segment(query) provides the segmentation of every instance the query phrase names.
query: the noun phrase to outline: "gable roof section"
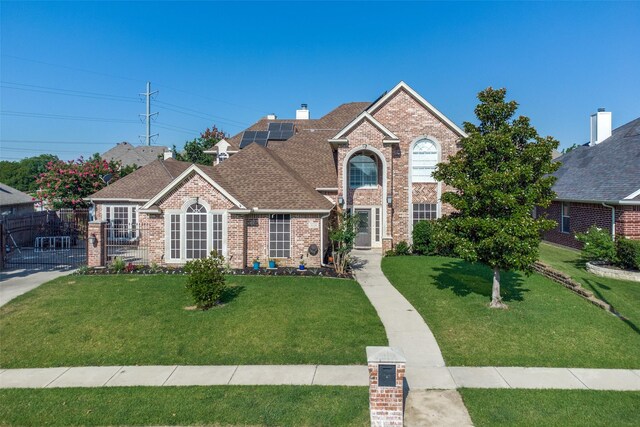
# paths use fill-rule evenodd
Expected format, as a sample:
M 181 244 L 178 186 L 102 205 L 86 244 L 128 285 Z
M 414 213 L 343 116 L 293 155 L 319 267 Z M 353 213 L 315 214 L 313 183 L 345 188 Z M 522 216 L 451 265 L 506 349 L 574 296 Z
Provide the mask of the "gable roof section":
M 25 204 L 33 204 L 35 202 L 31 196 L 12 187 L 3 183 L 0 183 L 0 206 L 5 206 Z
M 556 193 L 556 200 L 594 202 L 606 202 L 620 204 L 640 204 L 640 117 L 614 130 L 611 136 L 595 146 L 581 146 L 556 159 L 563 164 L 553 175 L 558 177 L 553 189 Z
M 142 207 L 143 210 L 148 209 L 163 198 L 169 193 L 184 182 L 191 174 L 198 174 L 224 196 L 240 209 L 246 208 L 232 195 L 219 184 L 216 181 L 210 174 L 206 174 L 201 168 L 203 167 L 195 164 L 192 164 L 178 176 L 176 177 Z
M 416 101 L 442 121 L 447 126 L 461 137 L 466 137 L 467 135 L 463 130 L 427 101 L 402 80 L 396 86 L 371 105 L 366 111 L 372 115 L 399 91 L 403 90 L 416 100 Z
M 249 209 L 257 208 L 263 211 L 286 211 L 327 212 L 334 207 L 332 203 L 319 193 L 292 168 L 270 150 L 256 144 L 252 144 L 222 163 L 214 167 L 202 168 L 205 172 L 210 174 L 214 180 L 218 178 L 224 180 L 224 186 L 242 202 Z
M 162 160 L 158 159 L 107 186 L 88 197 L 91 200 L 119 200 L 146 201 L 152 198 L 173 180 L 188 168 L 191 164 L 187 162 L 183 162 L 172 159 Z
M 344 137 L 363 121 L 368 121 L 384 135 L 383 143 L 395 143 L 400 141 L 397 136 L 378 121 L 368 112 L 368 111 L 364 111 L 360 114 L 338 133 L 333 138 L 329 139 L 329 142 L 334 143 L 345 143 L 349 141 Z

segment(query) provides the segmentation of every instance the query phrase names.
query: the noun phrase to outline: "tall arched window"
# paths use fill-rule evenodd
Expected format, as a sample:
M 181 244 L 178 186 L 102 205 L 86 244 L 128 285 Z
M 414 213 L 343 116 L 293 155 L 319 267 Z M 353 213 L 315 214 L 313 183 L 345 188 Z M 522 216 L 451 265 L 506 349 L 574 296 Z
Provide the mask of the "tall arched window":
M 412 182 L 436 182 L 432 175 L 438 162 L 438 149 L 436 143 L 426 138 L 415 143 L 412 152 Z
M 368 155 L 360 154 L 352 157 L 349 161 L 349 188 L 353 189 L 365 187 L 373 187 L 377 186 L 378 180 L 378 168 L 377 161 Z
M 194 203 L 187 208 L 185 226 L 186 230 L 186 259 L 192 259 L 207 258 L 207 212 L 205 207 L 198 203 Z

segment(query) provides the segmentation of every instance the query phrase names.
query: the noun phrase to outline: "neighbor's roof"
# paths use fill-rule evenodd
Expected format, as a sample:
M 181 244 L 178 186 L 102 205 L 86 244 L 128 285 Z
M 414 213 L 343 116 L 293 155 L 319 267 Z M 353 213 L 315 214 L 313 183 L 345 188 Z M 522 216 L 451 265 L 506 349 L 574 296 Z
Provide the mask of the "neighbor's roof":
M 0 182 L 0 206 L 5 206 L 25 204 L 33 204 L 34 202 L 33 197 L 14 188 Z
M 107 161 L 120 161 L 122 166 L 130 166 L 134 164 L 140 167 L 148 164 L 156 160 L 164 154 L 162 153 L 168 149 L 163 146 L 148 146 L 144 145 L 140 146 L 134 146 L 127 142 L 121 142 L 100 156 Z
M 557 178 L 554 188 L 558 200 L 585 201 L 618 202 L 623 200 L 627 203 L 640 202 L 640 136 L 640 117 L 614 130 L 612 136 L 593 146 L 581 146 L 556 159 L 563 164 L 554 174 Z

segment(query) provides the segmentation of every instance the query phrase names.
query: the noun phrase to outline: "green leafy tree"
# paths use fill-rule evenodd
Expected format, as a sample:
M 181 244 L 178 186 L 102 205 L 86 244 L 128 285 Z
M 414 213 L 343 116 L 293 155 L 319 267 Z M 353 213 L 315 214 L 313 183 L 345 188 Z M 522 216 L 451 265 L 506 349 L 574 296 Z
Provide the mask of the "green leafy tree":
M 26 158 L 19 161 L 0 161 L 0 182 L 4 183 L 21 191 L 34 195 L 38 189 L 38 186 L 35 179 L 39 174 L 45 172 L 48 163 L 52 161 L 58 161 L 58 157 L 50 154 L 42 154 L 42 155 Z
M 173 151 L 176 155 L 177 160 L 185 161 L 198 164 L 209 165 L 213 164 L 213 155 L 204 153 L 204 151 L 212 148 L 219 141 L 226 137 L 225 132 L 221 131 L 215 125 L 211 128 L 207 128 L 199 137 L 185 143 L 184 148 L 182 152 L 178 152 L 175 145 L 173 147 Z
M 541 232 L 555 227 L 555 222 L 544 218 L 533 218 L 532 213 L 535 206 L 548 207 L 554 196 L 552 186 L 556 178 L 550 175 L 560 164 L 552 162 L 552 151 L 559 144 L 553 137 L 540 137 L 528 118 L 523 116 L 513 118 L 518 106 L 515 101 L 505 101 L 506 90 L 488 88 L 478 94 L 479 103 L 474 111 L 480 124 L 465 123 L 464 127 L 468 136 L 461 141 L 461 149 L 446 162 L 438 165 L 434 174 L 435 178 L 456 189 L 445 193 L 441 199 L 455 208 L 456 212 L 442 219 L 442 236 L 451 241 L 456 255 L 471 262 L 481 262 L 493 269 L 493 287 L 490 307 L 505 308 L 500 293 L 500 271 L 521 270 L 530 275 L 533 263 L 538 259 L 538 248 Z
M 346 212 L 342 212 L 338 214 L 335 222 L 329 230 L 329 236 L 332 246 L 332 252 L 334 260 L 334 265 L 337 272 L 342 274 L 346 272 L 350 262 L 350 253 L 353 249 L 357 232 L 357 226 L 359 225 L 360 217 Z

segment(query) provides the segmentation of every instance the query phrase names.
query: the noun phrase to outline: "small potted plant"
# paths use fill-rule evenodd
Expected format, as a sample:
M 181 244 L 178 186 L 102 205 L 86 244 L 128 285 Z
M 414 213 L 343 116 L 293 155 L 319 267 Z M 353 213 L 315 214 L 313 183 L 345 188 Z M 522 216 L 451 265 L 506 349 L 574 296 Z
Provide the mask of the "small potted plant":
M 260 268 L 260 262 L 259 257 L 256 257 L 253 261 L 253 269 L 255 270 L 259 270 Z
M 299 270 L 305 270 L 305 267 L 306 263 L 302 255 L 299 262 Z
M 275 269 L 276 267 L 276 260 L 274 259 L 269 258 L 268 261 L 269 270 L 270 269 Z

